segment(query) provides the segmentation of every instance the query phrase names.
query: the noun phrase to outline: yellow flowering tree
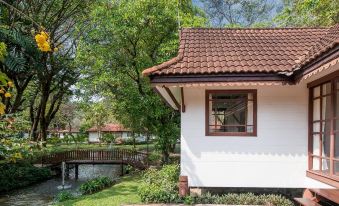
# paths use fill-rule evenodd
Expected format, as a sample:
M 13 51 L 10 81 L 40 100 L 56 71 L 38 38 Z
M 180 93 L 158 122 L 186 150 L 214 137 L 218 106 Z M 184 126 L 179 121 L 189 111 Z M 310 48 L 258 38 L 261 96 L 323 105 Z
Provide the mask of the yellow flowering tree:
M 12 94 L 11 96 L 10 90 L 13 86 L 13 82 L 10 81 L 6 75 L 0 72 L 0 97 L 3 98 L 11 98 Z M 0 103 L 0 117 L 5 114 L 5 111 L 6 107 L 1 101 Z
M 43 52 L 50 52 L 52 51 L 50 43 L 50 39 L 48 33 L 44 31 L 43 31 L 39 32 L 39 33 L 35 35 L 35 40 L 39 49 Z

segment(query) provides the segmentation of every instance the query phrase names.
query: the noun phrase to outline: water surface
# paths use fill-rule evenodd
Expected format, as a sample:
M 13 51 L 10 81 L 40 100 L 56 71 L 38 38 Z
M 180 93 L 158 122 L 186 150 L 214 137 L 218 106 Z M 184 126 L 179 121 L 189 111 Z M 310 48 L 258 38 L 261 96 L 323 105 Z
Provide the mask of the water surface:
M 14 190 L 4 195 L 0 195 L 0 206 L 42 206 L 51 205 L 56 194 L 61 191 L 57 187 L 61 185 L 62 179 L 61 177 L 54 177 L 52 179 L 20 189 Z M 99 176 L 107 176 L 115 179 L 119 177 L 121 172 L 121 165 L 79 165 L 79 179 L 77 180 L 74 179 L 74 169 L 70 169 L 70 175 L 68 181 L 67 179 L 65 185 L 71 185 L 71 189 L 66 189 L 70 191 L 75 195 L 79 195 L 78 188 L 83 183 L 87 180 L 92 179 Z

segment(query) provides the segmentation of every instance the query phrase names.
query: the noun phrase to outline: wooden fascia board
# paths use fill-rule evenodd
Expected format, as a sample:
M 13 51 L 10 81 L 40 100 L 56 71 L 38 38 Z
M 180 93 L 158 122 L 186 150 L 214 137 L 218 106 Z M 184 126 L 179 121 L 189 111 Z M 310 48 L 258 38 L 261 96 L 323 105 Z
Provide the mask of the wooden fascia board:
M 277 81 L 289 83 L 292 83 L 288 77 L 284 75 L 274 74 L 255 74 L 247 73 L 249 74 L 244 73 L 240 74 L 234 73 L 233 74 L 211 75 L 206 74 L 198 75 L 179 75 L 157 76 L 152 76 L 150 77 L 152 85 L 153 84 L 159 84 L 164 83 L 162 84 L 181 83 L 193 83 L 202 82 L 206 83 L 215 82 L 239 82 L 272 81 Z
M 184 88 L 182 87 L 180 88 L 181 100 L 181 107 L 182 113 L 185 113 L 186 108 L 184 98 Z

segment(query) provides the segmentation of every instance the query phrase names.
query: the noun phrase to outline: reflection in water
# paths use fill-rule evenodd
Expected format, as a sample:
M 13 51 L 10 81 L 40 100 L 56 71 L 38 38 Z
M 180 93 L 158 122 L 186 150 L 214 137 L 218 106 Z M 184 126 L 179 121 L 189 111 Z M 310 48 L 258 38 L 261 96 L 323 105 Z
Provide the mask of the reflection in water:
M 0 195 L 0 205 L 3 206 L 42 206 L 51 205 L 54 197 L 60 190 L 56 189 L 61 183 L 61 177 L 57 177 L 35 185 L 34 185 L 21 189 L 12 191 L 5 195 Z M 113 179 L 119 177 L 121 170 L 121 165 L 79 165 L 79 179 L 74 181 L 74 175 L 75 173 L 74 169 L 70 169 L 70 175 L 68 181 L 66 178 L 66 185 L 72 185 L 72 187 L 68 190 L 75 194 L 79 194 L 77 190 L 80 185 L 87 180 L 100 176 L 107 176 L 113 178 Z

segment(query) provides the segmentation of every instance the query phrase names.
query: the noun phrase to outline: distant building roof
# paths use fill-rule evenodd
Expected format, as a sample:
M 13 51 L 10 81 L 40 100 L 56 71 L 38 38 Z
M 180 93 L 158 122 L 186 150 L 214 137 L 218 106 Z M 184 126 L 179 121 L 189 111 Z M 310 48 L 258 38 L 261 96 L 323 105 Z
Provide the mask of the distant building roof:
M 117 132 L 130 131 L 130 130 L 123 127 L 122 125 L 118 124 L 108 124 L 104 125 L 101 129 L 102 132 Z M 97 132 L 97 127 L 95 126 L 87 130 L 87 132 Z
M 48 132 L 55 133 L 69 133 L 69 132 L 73 133 L 77 133 L 81 132 L 79 130 L 79 128 L 72 128 L 71 131 L 67 128 L 65 129 L 58 129 L 55 128 L 47 130 Z

